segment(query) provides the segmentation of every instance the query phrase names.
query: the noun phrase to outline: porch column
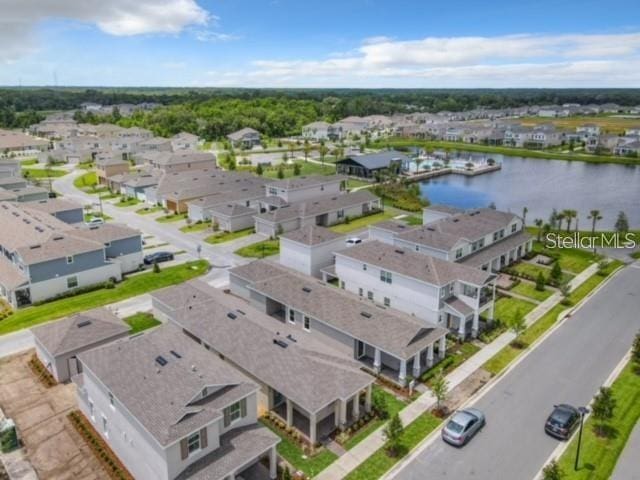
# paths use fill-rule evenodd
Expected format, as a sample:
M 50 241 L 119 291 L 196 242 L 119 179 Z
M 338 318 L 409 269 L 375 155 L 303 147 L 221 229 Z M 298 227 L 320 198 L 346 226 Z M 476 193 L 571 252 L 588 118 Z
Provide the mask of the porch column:
M 335 400 L 334 405 L 334 425 L 336 428 L 340 426 L 340 402 Z
M 371 412 L 372 400 L 372 384 L 369 384 L 367 387 L 365 401 L 365 410 L 368 414 L 369 413 Z
M 358 419 L 360 415 L 360 392 L 358 392 L 353 398 L 353 407 L 352 414 L 354 418 L 354 419 Z
M 413 370 L 413 377 L 417 379 L 420 375 L 421 366 L 420 361 L 420 357 L 421 353 L 419 352 L 417 353 L 416 353 L 414 357 Z
M 466 317 L 458 317 L 459 319 L 458 336 L 461 340 L 465 340 L 466 326 Z
M 489 319 L 489 323 L 493 325 L 495 310 L 495 303 L 496 285 L 496 281 L 495 279 L 492 285 L 492 299 L 490 308 Z
M 406 377 L 406 360 L 402 359 L 400 361 L 400 367 L 398 377 L 399 383 L 404 386 Z
M 373 362 L 374 369 L 376 373 L 379 373 L 381 368 L 381 353 L 379 349 L 375 347 L 374 352 L 374 364 Z
M 473 315 L 472 328 L 472 337 L 476 339 L 479 331 L 479 315 L 477 311 L 478 310 L 476 310 Z
M 317 442 L 317 438 L 316 431 L 317 427 L 316 420 L 316 414 L 312 412 L 309 416 L 310 428 L 310 433 L 309 437 L 311 442 L 314 447 Z
M 272 388 L 268 387 L 268 410 L 272 410 L 274 407 L 274 392 Z
M 291 400 L 288 398 L 286 398 L 286 423 L 288 427 L 292 426 L 293 422 L 293 408 Z
M 446 336 L 444 336 L 439 339 L 439 356 L 440 360 L 444 359 L 445 358 L 446 350 Z
M 347 421 L 347 400 L 341 400 L 339 401 L 340 405 L 340 429 L 345 428 Z
M 430 344 L 427 350 L 427 355 L 426 364 L 427 368 L 431 368 L 433 366 L 434 360 L 434 343 Z
M 275 480 L 277 477 L 277 453 L 276 448 L 275 446 L 270 449 L 269 456 L 269 476 L 271 480 Z

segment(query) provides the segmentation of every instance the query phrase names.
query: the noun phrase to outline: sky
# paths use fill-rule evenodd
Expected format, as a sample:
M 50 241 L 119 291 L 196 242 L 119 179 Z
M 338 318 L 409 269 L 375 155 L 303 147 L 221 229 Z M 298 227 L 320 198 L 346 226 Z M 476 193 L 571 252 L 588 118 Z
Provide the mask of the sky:
M 431 0 L 305 0 L 0 0 L 0 85 L 236 87 L 463 88 L 550 87 L 640 87 L 640 5 L 637 0 L 556 0 L 552 1 L 452 0 L 435 2 Z

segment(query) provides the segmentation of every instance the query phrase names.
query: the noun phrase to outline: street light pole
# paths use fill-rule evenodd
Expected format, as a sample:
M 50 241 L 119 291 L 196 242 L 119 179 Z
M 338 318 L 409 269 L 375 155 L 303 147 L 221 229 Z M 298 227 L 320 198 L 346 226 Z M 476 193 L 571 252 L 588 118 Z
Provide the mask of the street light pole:
M 578 409 L 580 413 L 580 422 L 578 442 L 575 461 L 574 467 L 574 471 L 578 471 L 579 458 L 581 446 L 583 428 L 584 420 L 584 416 L 590 411 L 585 407 L 579 407 Z

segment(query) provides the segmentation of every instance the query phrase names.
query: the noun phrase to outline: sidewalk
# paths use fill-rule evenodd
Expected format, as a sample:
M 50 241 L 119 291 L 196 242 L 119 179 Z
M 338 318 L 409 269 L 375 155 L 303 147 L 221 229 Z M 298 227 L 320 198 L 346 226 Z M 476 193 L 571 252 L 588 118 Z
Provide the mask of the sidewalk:
M 349 451 L 339 458 L 316 477 L 319 480 L 338 480 L 343 478 L 384 445 L 384 426 L 382 426 Z M 511 332 L 505 332 L 445 377 L 449 383 L 449 391 L 458 386 L 493 356 L 515 339 L 515 335 Z M 419 397 L 400 412 L 400 417 L 404 426 L 412 422 L 435 405 L 436 401 L 430 390 Z M 525 317 L 528 326 L 534 323 L 550 310 L 561 298 L 561 294 L 557 292 L 540 304 Z M 571 284 L 572 289 L 576 288 L 591 276 L 597 272 L 598 266 L 592 265 L 572 279 Z
M 623 451 L 619 458 L 612 475 L 611 480 L 640 480 L 640 462 L 638 462 L 637 455 L 640 450 L 640 423 L 635 425 L 635 427 L 631 434 Z

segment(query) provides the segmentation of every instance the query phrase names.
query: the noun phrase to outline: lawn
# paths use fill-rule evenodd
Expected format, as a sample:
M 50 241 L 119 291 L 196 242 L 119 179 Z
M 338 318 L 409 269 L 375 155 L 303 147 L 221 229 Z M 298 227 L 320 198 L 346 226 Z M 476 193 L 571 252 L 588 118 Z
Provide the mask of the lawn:
M 526 275 L 533 279 L 537 278 L 538 274 L 542 273 L 546 281 L 548 280 L 550 275 L 551 269 L 540 266 L 535 264 L 529 263 L 523 261 L 510 268 L 518 273 Z M 573 275 L 563 272 L 561 281 L 567 281 L 574 277 Z
M 370 186 L 374 183 L 370 182 L 367 182 L 367 181 L 350 178 L 347 181 L 347 189 L 351 190 L 351 189 L 359 187 Z
M 502 297 L 497 299 L 494 306 L 494 317 L 505 325 L 509 325 L 518 310 L 524 316 L 526 315 L 536 307 L 536 304 L 518 298 L 508 297 Z
M 424 413 L 406 427 L 401 437 L 400 442 L 399 454 L 394 457 L 389 456 L 384 447 L 378 450 L 374 453 L 344 478 L 347 480 L 372 480 L 380 478 L 405 456 L 441 424 L 442 421 L 429 413 Z
M 540 291 L 536 289 L 534 284 L 522 281 L 510 290 L 511 292 L 519 294 L 541 302 L 545 300 L 553 294 L 553 291 L 546 287 L 544 291 Z
M 323 449 L 315 455 L 311 456 L 306 455 L 299 446 L 286 437 L 278 430 L 272 427 L 269 422 L 262 422 L 266 427 L 270 429 L 279 436 L 281 440 L 277 447 L 277 453 L 296 469 L 305 472 L 308 476 L 313 477 L 323 470 L 337 459 L 337 455 L 327 449 Z
M 250 258 L 262 258 L 278 254 L 279 252 L 279 240 L 277 239 L 273 240 L 269 239 L 248 245 L 237 250 L 234 253 L 240 256 Z
M 551 254 L 559 256 L 560 265 L 562 270 L 568 271 L 576 274 L 581 272 L 590 266 L 595 260 L 592 252 L 579 249 L 563 248 L 549 249 L 545 249 L 543 243 L 534 242 L 533 251 L 540 253 L 551 252 Z
M 367 425 L 358 431 L 348 440 L 342 445 L 347 451 L 353 448 L 386 422 L 386 420 L 376 418 Z M 389 417 L 390 418 L 401 410 L 406 406 L 406 402 L 402 401 L 395 396 L 374 384 L 373 384 L 374 395 L 382 395 L 386 400 Z
M 148 329 L 156 326 L 162 323 L 154 317 L 151 313 L 145 312 L 139 312 L 135 314 L 128 317 L 124 318 L 125 323 L 127 323 L 131 328 L 130 334 L 136 334 Z
M 637 252 L 633 252 L 630 256 L 634 259 L 640 259 L 640 251 L 635 251 Z
M 361 217 L 351 220 L 347 223 L 340 224 L 330 227 L 334 232 L 341 233 L 348 233 L 356 230 L 365 228 L 372 224 L 391 219 L 394 215 L 394 213 L 387 211 L 384 211 Z
M 562 479 L 571 480 L 607 480 L 611 477 L 618 459 L 624 448 L 635 425 L 640 419 L 640 375 L 634 371 L 634 367 L 630 362 L 611 386 L 616 403 L 613 419 L 608 423 L 615 433 L 608 437 L 601 437 L 597 436 L 594 429 L 596 422 L 592 417 L 588 418 L 584 426 L 579 467 L 577 472 L 573 470 L 577 445 L 577 436 L 571 443 L 559 460 L 559 464 L 566 475 Z
M 479 346 L 473 343 L 469 342 L 460 343 L 456 340 L 447 344 L 445 359 L 438 363 L 433 367 L 425 372 L 421 377 L 420 380 L 427 384 L 439 373 L 441 372 L 446 375 L 455 369 L 480 350 Z
M 328 175 L 335 174 L 336 170 L 334 164 L 325 164 L 324 166 L 320 164 L 310 162 L 298 161 L 297 163 L 300 167 L 300 176 L 311 175 Z M 266 178 L 278 178 L 278 167 L 269 167 L 264 170 L 263 176 Z M 284 169 L 284 178 L 294 177 L 294 170 L 293 165 L 287 165 Z
M 163 208 L 159 206 L 156 206 L 152 207 L 144 207 L 137 210 L 134 212 L 140 215 L 146 215 L 158 212 L 163 210 Z
M 102 214 L 99 212 L 93 212 L 91 213 L 86 213 L 84 216 L 84 221 L 87 222 L 91 220 L 93 218 L 101 218 L 105 221 L 112 220 L 113 218 L 108 215 L 104 214 Z
M 423 224 L 423 220 L 422 216 L 418 215 L 412 215 L 407 217 L 406 217 L 402 220 L 404 221 L 409 225 L 414 226 L 418 226 Z
M 134 197 L 127 198 L 123 197 L 119 201 L 114 204 L 116 205 L 114 206 L 123 208 L 126 207 L 134 206 L 140 203 L 140 202 L 141 201 Z
M 625 129 L 637 126 L 639 122 L 638 119 L 613 116 L 607 116 L 577 115 L 564 118 L 524 117 L 518 120 L 522 125 L 532 126 L 550 123 L 558 127 L 573 130 L 577 127 L 586 123 L 596 124 L 607 133 L 616 134 L 624 133 Z
M 6 319 L 0 322 L 0 335 L 31 327 L 38 324 L 94 308 L 117 302 L 155 290 L 184 282 L 190 279 L 203 275 L 209 269 L 209 263 L 204 259 L 162 269 L 159 273 L 148 272 L 132 276 L 116 285 L 115 288 L 109 289 L 105 288 L 71 297 L 53 301 L 36 306 L 28 307 L 19 310 Z
M 250 235 L 254 233 L 254 228 L 252 227 L 247 229 L 241 230 L 234 232 L 221 232 L 215 233 L 209 236 L 204 239 L 205 242 L 211 244 L 217 244 L 226 242 L 230 241 Z
M 69 172 L 65 170 L 59 169 L 50 168 L 46 169 L 34 168 L 22 168 L 22 175 L 26 178 L 32 178 L 36 179 L 45 178 L 55 178 L 63 176 L 68 174 Z
M 74 179 L 73 183 L 75 187 L 80 189 L 97 185 L 98 181 L 97 176 L 95 171 L 90 171 L 83 174 Z
M 37 159 L 26 159 L 20 161 L 20 165 L 23 167 L 34 165 L 39 163 Z
M 159 217 L 155 219 L 157 222 L 162 223 L 170 223 L 177 222 L 183 220 L 184 220 L 188 217 L 187 213 L 182 213 L 178 214 L 170 214 Z
M 207 221 L 203 222 L 199 222 L 193 223 L 189 225 L 189 224 L 180 228 L 180 231 L 184 233 L 191 233 L 200 232 L 208 229 L 211 228 L 211 223 L 210 221 Z

